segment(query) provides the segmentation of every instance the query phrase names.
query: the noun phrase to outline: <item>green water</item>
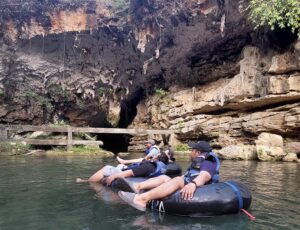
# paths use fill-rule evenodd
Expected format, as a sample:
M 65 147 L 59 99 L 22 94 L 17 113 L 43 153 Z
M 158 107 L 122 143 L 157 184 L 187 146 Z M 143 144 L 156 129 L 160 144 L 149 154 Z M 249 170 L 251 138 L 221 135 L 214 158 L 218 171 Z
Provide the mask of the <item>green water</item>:
M 36 157 L 0 157 L 0 230 L 37 229 L 68 229 L 83 230 L 106 229 L 300 229 L 300 196 L 299 191 L 300 185 L 300 165 L 295 163 L 245 162 L 223 161 L 221 171 L 222 179 L 239 179 L 249 186 L 253 194 L 251 213 L 256 217 L 257 221 L 251 221 L 243 214 L 238 214 L 209 218 L 193 218 L 164 215 L 149 211 L 145 214 L 137 211 L 123 203 L 116 195 L 107 188 L 100 186 L 92 189 L 88 184 L 75 184 L 75 178 L 79 176 L 86 177 L 103 165 L 114 160 L 102 160 L 96 157 L 62 157 L 58 158 Z M 179 162 L 186 167 L 188 162 Z

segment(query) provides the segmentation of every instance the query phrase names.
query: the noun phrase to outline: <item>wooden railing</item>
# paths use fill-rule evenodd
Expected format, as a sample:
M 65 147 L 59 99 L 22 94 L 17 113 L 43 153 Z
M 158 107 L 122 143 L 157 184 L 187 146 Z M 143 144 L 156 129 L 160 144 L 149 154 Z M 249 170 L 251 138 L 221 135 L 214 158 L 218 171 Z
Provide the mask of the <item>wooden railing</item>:
M 25 142 L 32 145 L 66 145 L 68 149 L 72 149 L 72 145 L 103 145 L 103 141 L 85 140 L 73 140 L 73 133 L 84 133 L 107 134 L 122 134 L 139 135 L 143 134 L 148 135 L 154 134 L 167 135 L 173 134 L 175 130 L 158 130 L 136 129 L 109 128 L 99 128 L 81 127 L 61 126 L 57 127 L 53 126 L 42 126 L 20 125 L 4 125 L 0 124 L 0 140 L 5 141 L 18 141 Z M 8 131 L 17 131 L 18 133 L 36 131 L 50 132 L 61 133 L 67 133 L 67 139 L 56 140 L 32 139 L 25 138 L 27 139 L 16 139 L 8 138 Z

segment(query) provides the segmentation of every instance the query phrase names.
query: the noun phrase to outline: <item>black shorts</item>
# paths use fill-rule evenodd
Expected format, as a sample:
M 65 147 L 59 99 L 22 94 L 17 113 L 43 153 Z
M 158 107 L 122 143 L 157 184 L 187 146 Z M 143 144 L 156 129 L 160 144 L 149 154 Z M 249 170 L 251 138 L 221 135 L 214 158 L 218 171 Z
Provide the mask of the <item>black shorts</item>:
M 155 172 L 156 168 L 156 167 L 155 163 L 149 162 L 142 162 L 139 166 L 132 168 L 133 173 L 135 177 L 146 177 L 150 175 L 151 173 Z

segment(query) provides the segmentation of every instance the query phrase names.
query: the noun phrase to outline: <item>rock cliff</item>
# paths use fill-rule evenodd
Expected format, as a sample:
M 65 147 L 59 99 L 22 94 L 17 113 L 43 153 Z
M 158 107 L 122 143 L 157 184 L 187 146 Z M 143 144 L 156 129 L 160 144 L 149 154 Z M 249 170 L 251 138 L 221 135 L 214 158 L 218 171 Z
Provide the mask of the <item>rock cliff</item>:
M 243 158 L 256 159 L 255 141 L 260 134 L 265 132 L 282 136 L 285 145 L 294 146 L 299 142 L 300 65 L 299 60 L 300 45 L 295 36 L 285 31 L 271 32 L 267 30 L 254 31 L 247 21 L 246 13 L 241 10 L 249 1 L 221 0 L 193 0 L 189 1 L 159 0 L 92 0 L 88 1 L 52 0 L 29 0 L 25 2 L 18 0 L 3 0 L 0 9 L 0 123 L 29 124 L 41 124 L 64 120 L 75 126 L 115 127 L 125 127 L 170 128 L 177 130 L 176 135 L 171 137 L 173 144 L 204 138 L 213 142 L 214 147 L 229 152 L 237 151 L 246 152 Z M 132 146 L 140 142 L 146 137 L 134 137 L 131 142 Z M 294 148 L 288 152 L 298 153 Z

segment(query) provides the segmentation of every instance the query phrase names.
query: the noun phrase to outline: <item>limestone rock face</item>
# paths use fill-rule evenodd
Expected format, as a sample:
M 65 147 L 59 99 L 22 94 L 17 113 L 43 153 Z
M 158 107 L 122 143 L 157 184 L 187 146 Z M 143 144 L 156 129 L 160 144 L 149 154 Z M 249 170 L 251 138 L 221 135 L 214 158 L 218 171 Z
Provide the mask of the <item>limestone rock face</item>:
M 283 149 L 283 139 L 281 136 L 273 134 L 267 133 L 262 133 L 258 136 L 258 140 L 256 142 L 256 147 L 258 158 L 258 159 L 264 161 L 271 160 L 278 161 L 276 160 L 281 160 L 286 154 Z
M 287 54 L 277 55 L 272 58 L 272 64 L 269 70 L 269 73 L 281 74 L 288 73 L 292 71 L 299 71 L 300 69 L 300 63 L 298 58 L 295 54 L 289 53 L 285 53 Z
M 137 126 L 146 124 L 156 128 L 167 127 L 176 131 L 175 143 L 185 142 L 191 140 L 205 139 L 210 140 L 213 146 L 218 149 L 222 158 L 227 159 L 254 159 L 256 154 L 260 160 L 281 160 L 287 153 L 283 147 L 283 139 L 288 138 L 289 142 L 298 143 L 300 134 L 300 98 L 299 83 L 300 77 L 298 69 L 288 67 L 289 63 L 295 63 L 299 58 L 300 53 L 295 52 L 298 41 L 286 53 L 280 54 L 273 51 L 264 55 L 257 47 L 250 46 L 244 48 L 239 63 L 240 71 L 236 75 L 189 89 L 185 88 L 171 87 L 168 93 L 160 99 L 150 98 L 145 101 L 148 106 L 144 108 L 149 112 L 156 111 L 143 123 L 138 114 L 133 124 Z M 286 58 L 290 58 L 295 61 L 280 62 L 280 66 L 284 71 L 275 71 L 274 62 L 278 55 Z M 257 150 L 249 146 L 258 145 Z M 273 133 L 267 135 L 261 133 Z M 264 139 L 269 140 L 263 143 Z M 270 72 L 270 68 L 274 70 Z
M 208 0 L 202 1 L 181 1 L 179 5 L 172 0 L 139 1 L 135 0 L 126 1 L 100 0 L 81 1 L 77 0 L 72 1 L 58 0 L 54 2 L 46 0 L 29 0 L 25 3 L 15 0 L 2 0 L 1 5 L 2 9 L 0 19 L 0 121 L 7 123 L 39 124 L 50 123 L 58 119 L 63 119 L 75 126 L 120 126 L 125 127 L 131 123 L 135 115 L 136 107 L 145 95 L 151 94 L 157 89 L 173 85 L 189 86 L 216 80 L 237 72 L 236 65 L 240 52 L 248 41 L 249 33 L 253 30 L 246 21 L 246 17 L 238 8 L 245 2 Z M 164 114 L 161 119 L 155 115 L 156 110 L 152 109 L 151 120 L 160 122 L 159 126 L 169 128 L 168 119 Z
M 256 147 L 251 145 L 230 145 L 223 148 L 218 152 L 218 156 L 222 159 L 231 160 L 253 160 L 257 159 Z

